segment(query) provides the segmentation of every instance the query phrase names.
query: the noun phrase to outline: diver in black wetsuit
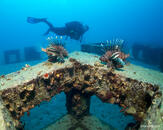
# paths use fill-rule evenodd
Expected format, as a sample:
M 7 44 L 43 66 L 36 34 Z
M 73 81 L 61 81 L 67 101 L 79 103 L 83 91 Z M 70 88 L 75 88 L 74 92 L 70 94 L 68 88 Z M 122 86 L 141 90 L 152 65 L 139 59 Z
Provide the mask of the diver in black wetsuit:
M 27 20 L 28 23 L 34 24 L 42 22 L 46 23 L 49 27 L 49 28 L 45 34 L 46 35 L 50 33 L 48 32 L 53 32 L 58 35 L 62 36 L 66 36 L 66 38 L 70 37 L 71 39 L 80 40 L 81 43 L 83 35 L 87 30 L 88 32 L 89 28 L 87 25 L 84 25 L 77 21 L 74 21 L 66 23 L 64 27 L 54 27 L 51 23 L 46 20 L 48 19 L 42 18 L 38 18 L 28 17 Z

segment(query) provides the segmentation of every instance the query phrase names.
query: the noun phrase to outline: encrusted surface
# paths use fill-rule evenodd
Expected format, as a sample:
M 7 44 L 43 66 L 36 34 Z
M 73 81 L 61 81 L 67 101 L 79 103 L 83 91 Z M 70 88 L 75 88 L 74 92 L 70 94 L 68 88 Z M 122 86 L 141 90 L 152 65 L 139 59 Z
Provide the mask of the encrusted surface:
M 16 86 L 21 85 L 29 82 L 34 79 L 34 80 L 38 77 L 44 75 L 46 73 L 48 73 L 58 69 L 63 68 L 66 66 L 70 66 L 72 64 L 66 60 L 67 61 L 63 64 L 59 63 L 55 63 L 45 62 L 39 64 L 35 66 L 27 67 L 23 67 L 20 71 L 14 72 L 5 76 L 1 76 L 0 79 L 0 90 L 1 90 L 13 87 L 18 87 Z
M 45 62 L 32 67 L 27 67 L 27 68 L 4 77 L 1 77 L 0 81 L 4 83 L 1 89 L 0 93 L 2 100 L 14 121 L 17 128 L 21 126 L 18 121 L 22 115 L 30 109 L 37 105 L 44 100 L 50 100 L 52 96 L 53 96 L 63 91 L 67 93 L 73 90 L 79 91 L 84 94 L 89 95 L 97 95 L 101 100 L 105 102 L 117 104 L 121 106 L 124 113 L 133 115 L 137 121 L 141 121 L 145 118 L 146 112 L 151 108 L 158 108 L 161 102 L 161 94 L 159 86 L 129 78 L 115 73 L 110 71 L 104 66 L 98 63 L 98 57 L 93 55 L 85 54 L 91 58 L 84 58 L 88 60 L 77 58 L 81 55 L 77 51 L 76 53 L 71 55 L 71 56 L 76 58 L 79 61 L 81 61 L 81 63 L 71 58 L 66 60 L 64 64 L 52 64 L 48 62 Z M 155 101 L 160 101 L 156 105 Z M 74 107 L 73 109 L 78 110 Z M 150 113 L 148 111 L 148 116 Z M 24 77 L 24 80 L 21 78 Z

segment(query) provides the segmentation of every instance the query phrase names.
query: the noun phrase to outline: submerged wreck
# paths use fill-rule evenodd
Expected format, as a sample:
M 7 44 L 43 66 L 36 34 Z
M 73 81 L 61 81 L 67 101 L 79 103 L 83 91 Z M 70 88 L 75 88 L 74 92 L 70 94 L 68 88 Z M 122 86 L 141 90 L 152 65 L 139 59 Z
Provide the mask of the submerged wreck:
M 124 76 L 113 71 L 108 69 L 106 66 L 101 64 L 98 57 L 90 54 L 84 53 L 87 57 L 78 58 L 81 52 L 77 52 L 69 55 L 71 56 L 62 63 L 52 63 L 48 61 L 39 64 L 34 66 L 28 67 L 16 72 L 10 74 L 5 76 L 1 76 L 0 81 L 1 85 L 0 90 L 0 129 L 5 130 L 23 129 L 23 126 L 20 121 L 21 116 L 26 112 L 38 105 L 43 101 L 49 101 L 54 96 L 62 92 L 66 93 L 66 104 L 68 115 L 75 120 L 79 120 L 89 115 L 90 101 L 91 96 L 95 95 L 102 101 L 108 103 L 116 104 L 122 107 L 122 111 L 126 114 L 133 115 L 137 123 L 134 127 L 140 129 L 145 129 L 150 128 L 151 125 L 159 126 L 158 129 L 162 129 L 163 126 L 161 126 L 162 121 L 160 111 L 162 99 L 162 94 L 160 89 L 158 85 L 154 85 L 150 83 L 140 81 L 128 76 Z M 73 129 L 79 128 L 83 128 L 88 129 L 82 122 L 79 122 L 77 126 L 72 126 Z

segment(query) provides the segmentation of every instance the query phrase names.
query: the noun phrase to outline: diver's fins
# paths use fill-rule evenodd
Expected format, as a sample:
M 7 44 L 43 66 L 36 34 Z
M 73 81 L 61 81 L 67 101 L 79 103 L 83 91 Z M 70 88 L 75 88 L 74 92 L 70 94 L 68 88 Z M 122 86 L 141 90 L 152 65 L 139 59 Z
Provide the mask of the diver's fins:
M 27 17 L 27 22 L 33 24 L 35 24 L 41 22 L 45 22 L 46 20 L 46 18 L 37 18 L 31 17 Z
M 43 34 L 45 35 L 49 34 L 49 32 L 54 29 L 53 25 L 49 22 L 48 22 L 46 18 L 37 18 L 31 17 L 27 17 L 27 22 L 33 24 L 39 23 L 42 22 L 46 23 L 49 27 L 49 28 L 46 33 Z

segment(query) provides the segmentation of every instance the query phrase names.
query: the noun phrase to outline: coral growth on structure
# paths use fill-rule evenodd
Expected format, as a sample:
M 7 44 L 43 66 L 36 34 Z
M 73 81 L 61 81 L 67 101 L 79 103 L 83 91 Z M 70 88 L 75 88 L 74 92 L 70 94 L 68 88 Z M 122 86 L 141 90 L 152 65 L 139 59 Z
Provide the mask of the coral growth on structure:
M 114 42 L 113 46 L 111 40 L 109 43 L 107 40 L 107 44 L 103 45 L 101 42 L 101 46 L 102 46 L 105 53 L 104 55 L 100 57 L 100 60 L 105 63 L 107 63 L 107 67 L 110 68 L 120 68 L 124 66 L 125 64 L 126 57 L 127 59 L 129 56 L 129 54 L 126 54 L 122 52 L 122 46 L 124 41 L 122 40 L 114 40 L 113 44 Z
M 137 121 L 139 126 L 140 124 L 146 117 L 151 115 L 151 110 L 154 116 L 150 118 L 154 118 L 159 114 L 156 114 L 156 110 L 160 108 L 162 99 L 162 94 L 160 90 L 158 85 L 154 85 L 133 79 L 125 77 L 102 68 L 80 63 L 75 59 L 70 58 L 68 61 L 72 63 L 62 68 L 58 68 L 53 64 L 47 65 L 47 62 L 38 67 L 44 66 L 44 68 L 49 69 L 49 67 L 54 68 L 54 70 L 37 76 L 33 79 L 27 80 L 23 83 L 21 82 L 15 86 L 11 86 L 11 87 L 0 90 L 0 100 L 4 105 L 7 109 L 13 119 L 14 125 L 16 128 L 20 130 L 23 126 L 20 121 L 20 119 L 26 111 L 28 116 L 30 115 L 29 111 L 33 108 L 38 105 L 43 101 L 49 101 L 54 96 L 64 91 L 66 95 L 66 105 L 68 113 L 74 117 L 83 120 L 84 116 L 89 115 L 90 104 L 90 100 L 91 96 L 95 95 L 101 100 L 106 103 L 116 104 L 122 107 L 121 111 L 125 114 L 133 115 Z M 38 71 L 35 66 L 33 73 Z M 20 75 L 24 75 L 24 73 L 20 73 Z M 30 72 L 32 71 L 26 70 Z M 10 124 L 10 122 L 7 123 Z
M 42 48 L 42 51 L 46 52 L 48 56 L 48 60 L 51 62 L 64 62 L 64 58 L 67 57 L 68 57 L 68 53 L 64 47 L 64 42 L 63 44 L 61 40 L 57 40 L 57 36 L 56 39 L 54 39 L 48 38 L 48 40 L 50 44 L 46 49 Z

